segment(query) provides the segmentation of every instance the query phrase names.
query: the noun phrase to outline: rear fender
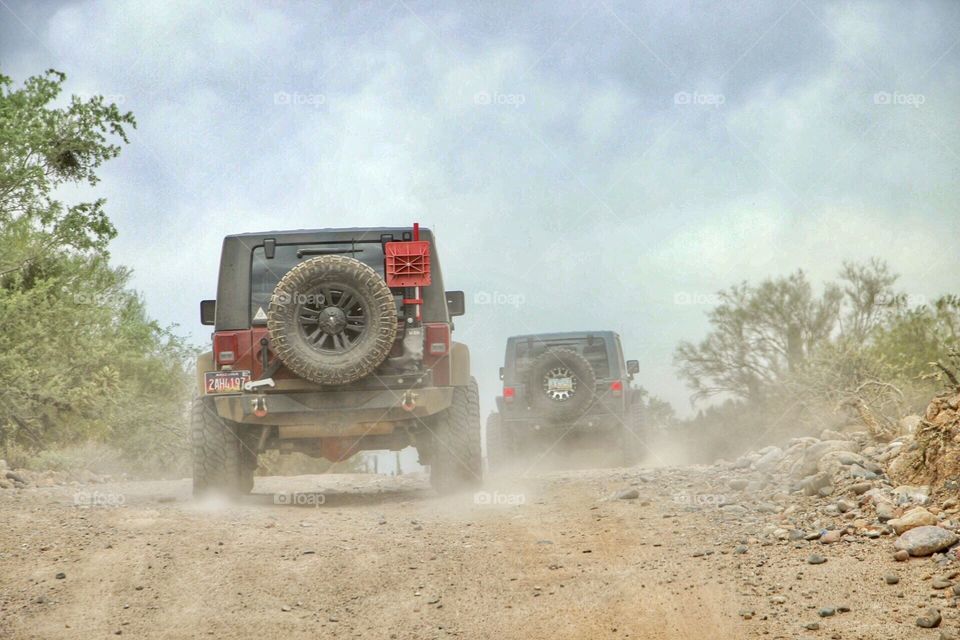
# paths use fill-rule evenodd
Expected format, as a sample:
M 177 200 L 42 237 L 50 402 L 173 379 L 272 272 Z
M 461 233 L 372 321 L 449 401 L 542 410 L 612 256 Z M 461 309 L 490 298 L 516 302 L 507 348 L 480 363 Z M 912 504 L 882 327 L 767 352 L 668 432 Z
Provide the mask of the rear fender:
M 450 384 L 454 386 L 467 386 L 470 382 L 471 378 L 470 369 L 470 358 L 469 349 L 465 344 L 457 342 L 453 342 L 451 346 L 450 358 L 451 362 L 451 377 Z
M 206 392 L 205 373 L 217 370 L 213 358 L 213 351 L 202 353 L 197 357 L 196 365 L 197 385 L 197 389 L 200 396 L 204 396 Z

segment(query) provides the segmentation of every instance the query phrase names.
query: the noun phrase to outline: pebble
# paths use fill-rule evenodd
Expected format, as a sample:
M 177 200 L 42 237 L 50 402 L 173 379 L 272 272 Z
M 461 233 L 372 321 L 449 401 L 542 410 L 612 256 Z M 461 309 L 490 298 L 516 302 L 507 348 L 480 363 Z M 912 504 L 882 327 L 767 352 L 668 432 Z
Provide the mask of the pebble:
M 813 622 L 803 625 L 806 630 L 816 631 L 814 630 L 819 630 L 820 626 L 821 625 L 817 622 Z
M 813 565 L 817 565 L 825 563 L 827 560 L 826 558 L 818 554 L 811 554 L 807 559 L 807 563 Z
M 935 628 L 939 626 L 942 620 L 939 610 L 929 607 L 923 615 L 917 618 L 916 625 L 923 628 Z
M 60 572 L 55 575 L 55 577 L 56 579 L 61 580 L 66 578 L 66 574 L 62 572 Z
M 892 574 L 888 574 L 884 576 L 885 583 L 889 585 L 894 585 L 899 584 L 900 580 L 899 576 Z
M 615 499 L 624 500 L 633 500 L 639 498 L 639 491 L 635 488 L 629 488 L 618 491 L 614 496 Z
M 818 610 L 818 615 L 823 618 L 824 617 L 831 617 L 835 615 L 837 609 L 830 607 L 825 607 Z
M 906 550 L 897 550 L 893 555 L 894 560 L 898 562 L 904 562 L 909 559 L 910 555 Z
M 952 582 L 946 578 L 940 577 L 935 577 L 932 581 L 931 586 L 935 589 L 939 590 L 948 588 L 952 586 Z

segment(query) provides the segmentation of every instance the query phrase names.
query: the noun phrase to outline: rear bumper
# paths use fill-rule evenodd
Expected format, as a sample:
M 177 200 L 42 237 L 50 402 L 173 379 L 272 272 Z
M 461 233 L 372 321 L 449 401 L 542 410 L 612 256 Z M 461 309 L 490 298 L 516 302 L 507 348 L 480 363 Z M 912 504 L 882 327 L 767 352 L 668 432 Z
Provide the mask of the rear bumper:
M 502 423 L 516 434 L 530 434 L 554 432 L 562 432 L 599 433 L 617 430 L 624 424 L 625 417 L 612 413 L 597 413 L 584 416 L 574 420 L 565 420 L 553 421 L 534 416 L 515 415 L 505 414 L 501 416 Z
M 225 419 L 244 424 L 319 427 L 314 429 L 319 437 L 346 435 L 358 426 L 365 426 L 424 418 L 444 410 L 452 404 L 453 387 L 428 387 L 409 390 L 399 389 L 377 389 L 341 391 L 315 391 L 229 395 L 213 396 L 218 414 Z M 261 417 L 254 414 L 258 399 L 262 401 L 267 414 Z M 404 401 L 413 399 L 413 409 L 404 409 Z

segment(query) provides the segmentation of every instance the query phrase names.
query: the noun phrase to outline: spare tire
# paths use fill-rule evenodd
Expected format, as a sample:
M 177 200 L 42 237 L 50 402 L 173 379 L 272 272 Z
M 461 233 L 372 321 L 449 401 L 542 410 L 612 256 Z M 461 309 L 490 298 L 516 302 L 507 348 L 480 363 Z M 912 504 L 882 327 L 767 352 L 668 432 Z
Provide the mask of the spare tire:
M 596 375 L 590 363 L 581 355 L 572 350 L 556 348 L 545 352 L 533 360 L 529 367 L 526 377 L 528 402 L 533 410 L 551 420 L 577 419 L 585 413 L 595 397 Z
M 283 276 L 274 290 L 269 307 L 267 324 L 273 351 L 292 372 L 305 379 L 324 385 L 340 385 L 352 382 L 370 374 L 384 361 L 391 349 L 397 334 L 397 309 L 393 294 L 383 279 L 374 269 L 351 257 L 336 255 L 322 255 L 305 260 Z

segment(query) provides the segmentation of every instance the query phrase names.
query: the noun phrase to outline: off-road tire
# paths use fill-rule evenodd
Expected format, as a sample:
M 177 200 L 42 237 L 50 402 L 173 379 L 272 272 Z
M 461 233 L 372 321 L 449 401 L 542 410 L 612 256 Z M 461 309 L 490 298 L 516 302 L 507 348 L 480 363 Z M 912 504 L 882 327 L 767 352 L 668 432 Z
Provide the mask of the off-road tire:
M 322 255 L 305 260 L 283 276 L 274 290 L 269 307 L 267 324 L 272 349 L 287 367 L 298 376 L 316 383 L 326 385 L 341 385 L 356 381 L 370 374 L 385 360 L 393 345 L 397 334 L 397 310 L 394 296 L 384 280 L 374 269 L 351 257 L 338 255 Z M 298 321 L 304 306 L 303 298 L 325 286 L 329 289 L 343 284 L 354 289 L 365 312 L 365 328 L 355 344 L 341 354 L 324 353 L 308 341 Z
M 191 419 L 191 433 L 193 460 L 193 495 L 200 496 L 210 493 L 230 495 L 249 493 L 253 486 L 253 474 L 255 468 L 243 463 L 242 444 L 236 432 L 236 425 L 225 420 L 218 415 L 211 398 L 198 397 L 193 400 Z
M 643 407 L 639 400 L 631 403 L 624 418 L 620 431 L 621 436 L 620 441 L 624 466 L 633 466 L 642 461 L 646 452 L 643 416 Z
M 434 441 L 431 448 L 430 483 L 440 493 L 446 493 L 478 487 L 482 481 L 481 425 L 480 420 L 479 398 L 476 380 L 472 378 L 467 386 L 454 387 L 452 405 L 435 418 L 432 427 Z
M 527 395 L 528 401 L 534 413 L 552 421 L 575 420 L 581 417 L 588 409 L 595 398 L 596 376 L 591 364 L 581 355 L 569 349 L 553 348 L 540 355 L 531 362 L 526 372 Z M 550 370 L 558 367 L 568 369 L 573 375 L 576 388 L 572 396 L 564 401 L 551 398 L 543 388 L 545 377 Z
M 508 453 L 508 444 L 505 440 L 504 426 L 500 414 L 495 411 L 488 416 L 486 423 L 485 430 L 487 461 L 487 468 L 490 473 L 502 470 L 506 465 Z

